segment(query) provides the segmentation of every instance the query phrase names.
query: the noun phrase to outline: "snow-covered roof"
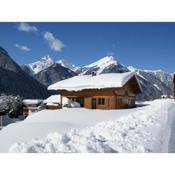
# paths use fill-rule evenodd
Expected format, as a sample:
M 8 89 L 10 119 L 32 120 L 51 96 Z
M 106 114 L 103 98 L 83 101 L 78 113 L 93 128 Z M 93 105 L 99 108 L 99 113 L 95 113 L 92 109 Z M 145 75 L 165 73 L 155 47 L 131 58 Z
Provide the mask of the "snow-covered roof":
M 48 106 L 58 106 L 60 104 L 52 103 L 47 103 Z
M 128 72 L 124 73 L 110 73 L 102 74 L 94 76 L 90 75 L 81 75 L 77 76 L 64 80 L 58 82 L 49 86 L 48 89 L 49 90 L 64 90 L 73 91 L 77 91 L 85 89 L 99 89 L 106 88 L 119 87 L 123 87 L 128 80 L 132 78 L 136 74 L 133 72 Z
M 46 104 L 50 103 L 49 104 L 59 103 L 60 105 L 61 100 L 61 96 L 59 95 L 53 95 L 49 97 L 45 100 L 44 99 L 44 103 L 48 103 Z M 63 104 L 68 102 L 68 98 L 64 97 L 62 98 L 63 102 L 62 101 Z
M 41 103 L 43 101 L 40 99 L 24 99 L 23 102 L 23 104 L 28 106 L 29 105 L 37 105 Z

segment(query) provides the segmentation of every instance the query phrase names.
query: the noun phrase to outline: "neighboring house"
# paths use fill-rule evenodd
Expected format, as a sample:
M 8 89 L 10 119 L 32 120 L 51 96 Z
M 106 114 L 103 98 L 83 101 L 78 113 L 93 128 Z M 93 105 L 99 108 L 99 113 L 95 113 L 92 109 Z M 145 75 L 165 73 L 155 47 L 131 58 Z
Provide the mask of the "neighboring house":
M 104 74 L 96 75 L 94 73 L 91 75 L 83 75 L 77 76 L 61 81 L 49 86 L 47 90 L 56 90 L 60 93 L 61 97 L 66 97 L 72 100 L 77 102 L 83 107 L 91 109 L 117 109 L 134 107 L 135 105 L 135 98 L 137 94 L 141 93 L 141 88 L 138 80 L 134 72 L 129 72 L 125 73 L 108 73 Z M 61 99 L 61 103 L 62 105 L 62 101 Z
M 35 112 L 36 112 L 40 111 L 43 107 L 43 102 L 42 104 L 43 100 L 37 99 L 26 99 L 24 100 L 23 101 L 23 112 L 22 112 L 25 117 Z
M 68 104 L 69 100 L 69 99 L 65 97 L 61 98 L 61 96 L 59 95 L 53 95 L 51 96 L 45 100 L 43 102 L 45 106 L 46 109 L 60 109 L 62 107 L 61 104 L 61 102 L 63 106 L 64 105 Z M 61 101 L 62 100 L 62 103 Z

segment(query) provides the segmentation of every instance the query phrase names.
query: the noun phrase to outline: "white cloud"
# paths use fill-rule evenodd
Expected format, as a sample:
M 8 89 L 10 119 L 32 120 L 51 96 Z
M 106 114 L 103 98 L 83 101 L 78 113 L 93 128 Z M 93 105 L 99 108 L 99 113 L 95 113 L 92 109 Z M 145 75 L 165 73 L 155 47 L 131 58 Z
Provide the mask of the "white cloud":
M 28 47 L 24 45 L 15 44 L 15 47 L 25 52 L 29 52 L 31 49 Z
M 21 22 L 17 28 L 19 31 L 30 32 L 36 32 L 39 30 L 34 26 L 32 26 L 27 23 L 23 22 Z
M 61 42 L 58 38 L 54 37 L 54 35 L 50 32 L 45 32 L 44 34 L 44 38 L 47 42 L 51 49 L 57 52 L 61 52 L 62 50 L 65 46 L 62 41 Z

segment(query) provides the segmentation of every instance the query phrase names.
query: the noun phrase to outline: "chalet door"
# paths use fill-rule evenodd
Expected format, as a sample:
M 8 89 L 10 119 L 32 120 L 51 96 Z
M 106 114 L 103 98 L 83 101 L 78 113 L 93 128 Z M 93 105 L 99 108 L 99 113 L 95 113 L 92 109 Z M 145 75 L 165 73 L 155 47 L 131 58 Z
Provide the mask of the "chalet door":
M 92 109 L 96 109 L 96 99 L 94 98 L 92 98 L 91 105 Z
M 81 107 L 84 107 L 84 97 L 80 97 L 78 98 L 77 99 L 78 104 L 79 103 Z

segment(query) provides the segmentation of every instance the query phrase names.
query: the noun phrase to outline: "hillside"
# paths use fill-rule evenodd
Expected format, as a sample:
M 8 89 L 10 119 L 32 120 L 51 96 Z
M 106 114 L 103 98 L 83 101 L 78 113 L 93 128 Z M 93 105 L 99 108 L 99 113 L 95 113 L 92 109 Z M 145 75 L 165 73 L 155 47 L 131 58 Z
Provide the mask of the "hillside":
M 76 73 L 69 69 L 60 65 L 61 64 L 55 63 L 49 67 L 46 69 L 45 69 L 34 75 L 34 78 L 44 85 L 47 86 L 54 83 L 58 82 L 58 81 L 66 79 L 74 76 L 77 75 Z
M 20 65 L 22 66 L 20 67 L 27 73 L 32 76 L 40 72 L 41 71 L 46 69 L 53 64 L 54 64 L 53 60 L 51 59 L 49 55 L 48 55 L 44 57 L 43 57 L 39 60 L 33 63 Z
M 20 96 L 26 98 L 44 98 L 48 96 L 50 94 L 49 93 L 46 88 L 37 81 L 23 71 L 18 64 L 14 62 L 6 51 L 1 47 L 0 48 L 0 90 L 0 94 L 4 93 L 5 94 L 19 95 Z

